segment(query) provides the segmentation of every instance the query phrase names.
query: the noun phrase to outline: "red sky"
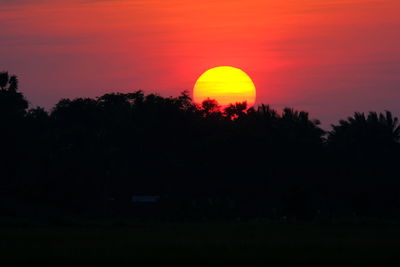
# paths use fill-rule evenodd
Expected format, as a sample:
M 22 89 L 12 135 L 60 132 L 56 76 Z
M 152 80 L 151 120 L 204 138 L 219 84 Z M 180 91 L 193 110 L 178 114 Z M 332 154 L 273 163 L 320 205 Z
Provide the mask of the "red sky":
M 141 89 L 148 93 L 153 92 L 166 96 L 175 96 L 185 89 L 192 90 L 196 80 L 203 71 L 216 66 L 228 65 L 240 68 L 249 74 L 257 87 L 257 103 L 267 103 L 278 109 L 288 106 L 309 111 L 312 117 L 321 119 L 326 126 L 357 111 L 382 110 L 388 109 L 400 117 L 400 0 L 205 0 L 201 1 L 169 0 L 0 0 L 0 70 L 6 70 L 21 77 L 21 88 L 33 106 L 40 105 L 50 109 L 60 98 L 93 97 L 108 92 L 125 92 Z

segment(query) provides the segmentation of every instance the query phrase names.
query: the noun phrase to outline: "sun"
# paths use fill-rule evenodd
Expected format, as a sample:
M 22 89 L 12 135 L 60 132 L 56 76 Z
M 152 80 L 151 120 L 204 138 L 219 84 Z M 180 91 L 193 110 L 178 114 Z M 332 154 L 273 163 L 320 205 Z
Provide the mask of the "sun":
M 200 104 L 207 99 L 214 99 L 223 107 L 237 103 L 247 102 L 248 106 L 253 106 L 256 100 L 256 89 L 254 84 L 250 77 L 242 70 L 234 67 L 226 66 L 219 66 L 205 71 L 198 79 L 193 90 L 193 94 L 194 102 Z

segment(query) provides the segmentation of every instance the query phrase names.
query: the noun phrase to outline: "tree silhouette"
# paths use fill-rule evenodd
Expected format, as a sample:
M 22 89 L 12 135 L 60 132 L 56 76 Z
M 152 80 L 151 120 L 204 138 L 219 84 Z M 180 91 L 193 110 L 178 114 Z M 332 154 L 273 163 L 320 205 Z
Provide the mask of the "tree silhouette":
M 336 181 L 332 181 L 332 187 L 336 187 L 338 191 L 342 191 L 354 205 L 353 209 L 356 214 L 365 213 L 366 208 L 361 207 L 369 207 L 373 202 L 375 207 L 380 205 L 381 212 L 392 209 L 400 201 L 390 185 L 397 184 L 396 178 L 397 174 L 390 166 L 396 163 L 396 159 L 399 154 L 399 129 L 398 118 L 393 117 L 392 113 L 388 112 L 383 113 L 369 112 L 367 116 L 366 114 L 357 112 L 346 120 L 341 120 L 338 125 L 333 125 L 332 130 L 328 135 L 328 145 L 331 161 L 336 165 L 331 169 L 335 170 L 336 177 Z M 384 200 L 388 198 L 392 198 L 390 202 Z M 368 201 L 368 203 L 361 204 L 362 201 Z M 387 202 L 386 206 L 381 202 Z M 368 212 L 373 212 L 370 208 Z
M 8 72 L 1 72 L 0 75 L 0 120 L 7 120 L 10 124 L 14 120 L 22 118 L 25 114 L 28 107 L 28 103 L 20 92 L 18 92 L 18 80 L 16 76 L 9 76 Z
M 247 102 L 243 102 L 243 103 L 230 104 L 229 106 L 224 109 L 224 115 L 230 119 L 238 119 L 242 118 L 245 114 L 247 109 Z
M 346 120 L 341 120 L 338 125 L 332 125 L 333 130 L 329 134 L 328 141 L 333 144 L 341 144 L 345 146 L 356 146 L 360 148 L 373 144 L 380 145 L 391 145 L 398 142 L 400 138 L 400 128 L 398 118 L 393 116 L 388 110 L 383 115 L 382 113 L 370 112 L 366 117 L 364 113 L 356 112 L 353 117 L 350 117 Z
M 278 111 L 265 104 L 248 108 L 246 103 L 236 103 L 222 109 L 216 100 L 207 99 L 200 105 L 193 103 L 187 90 L 177 97 L 164 97 L 139 91 L 128 93 L 110 93 L 94 98 L 61 99 L 49 112 L 40 107 L 28 109 L 28 103 L 18 89 L 18 79 L 4 72 L 0 74 L 0 139 L 2 143 L 0 154 L 0 191 L 31 205 L 52 207 L 75 216 L 104 216 L 137 217 L 131 199 L 133 195 L 152 195 L 161 196 L 163 208 L 139 215 L 172 220 L 205 219 L 229 219 L 278 218 L 283 215 L 290 219 L 308 220 L 324 212 L 333 216 L 398 216 L 400 201 L 397 189 L 400 185 L 396 167 L 399 154 L 400 128 L 398 119 L 390 113 L 357 113 L 333 126 L 331 131 L 327 132 L 320 128 L 319 120 L 312 120 L 307 112 L 288 108 Z M 11 215 L 17 209 L 9 204 L 8 211 Z
M 0 72 L 0 89 L 3 90 L 13 91 L 17 91 L 18 87 L 18 80 L 16 76 L 9 76 L 8 72 Z
M 204 117 L 213 118 L 221 118 L 222 114 L 221 107 L 217 101 L 212 99 L 207 99 L 202 102 L 201 107 L 200 109 L 203 114 Z
M 25 149 L 25 136 L 26 132 L 25 123 L 25 115 L 28 107 L 28 103 L 25 99 L 22 93 L 18 92 L 18 80 L 16 76 L 11 76 L 11 78 L 7 72 L 2 72 L 0 75 L 0 140 L 1 144 L 0 161 L 0 187 L 13 188 L 14 192 L 19 191 L 21 185 L 18 180 L 18 173 L 22 171 L 21 160 L 26 156 Z

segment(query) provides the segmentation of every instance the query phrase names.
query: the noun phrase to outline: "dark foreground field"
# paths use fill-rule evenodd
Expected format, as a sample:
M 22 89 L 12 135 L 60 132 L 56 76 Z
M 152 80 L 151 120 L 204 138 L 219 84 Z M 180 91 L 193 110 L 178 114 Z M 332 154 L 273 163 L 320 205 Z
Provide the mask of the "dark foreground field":
M 313 262 L 358 261 L 363 262 L 400 260 L 400 225 L 392 224 L 339 224 L 335 225 L 272 223 L 215 223 L 186 223 L 152 224 L 109 225 L 62 227 L 0 227 L 0 256 L 2 261 L 52 261 L 77 260 L 81 261 L 90 260 L 101 261 L 105 260 L 118 261 L 148 261 L 152 262 L 167 261 L 179 262 L 194 261 L 198 262 L 207 261 L 256 261 Z

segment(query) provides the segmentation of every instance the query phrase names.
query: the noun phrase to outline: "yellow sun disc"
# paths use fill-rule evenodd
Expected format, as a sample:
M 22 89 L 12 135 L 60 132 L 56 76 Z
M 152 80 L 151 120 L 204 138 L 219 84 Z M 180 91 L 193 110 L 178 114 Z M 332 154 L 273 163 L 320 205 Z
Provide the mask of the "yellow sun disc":
M 245 72 L 237 68 L 226 66 L 222 66 L 220 67 L 212 68 L 203 73 L 198 79 L 193 90 L 193 95 L 195 103 L 201 104 L 205 100 L 210 99 L 214 99 L 222 106 L 238 103 L 247 102 L 248 106 L 254 105 L 256 98 L 256 89 L 252 80 Z

